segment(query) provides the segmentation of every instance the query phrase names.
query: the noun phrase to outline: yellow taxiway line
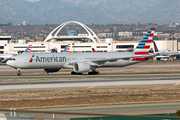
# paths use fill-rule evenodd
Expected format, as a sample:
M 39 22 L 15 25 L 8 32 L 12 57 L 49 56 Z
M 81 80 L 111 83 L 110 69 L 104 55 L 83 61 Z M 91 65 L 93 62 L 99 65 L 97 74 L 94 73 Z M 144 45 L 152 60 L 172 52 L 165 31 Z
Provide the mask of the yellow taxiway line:
M 96 86 L 91 86 L 87 88 L 92 88 Z
M 173 84 L 175 85 L 179 85 L 180 83 L 175 83 L 177 84 Z

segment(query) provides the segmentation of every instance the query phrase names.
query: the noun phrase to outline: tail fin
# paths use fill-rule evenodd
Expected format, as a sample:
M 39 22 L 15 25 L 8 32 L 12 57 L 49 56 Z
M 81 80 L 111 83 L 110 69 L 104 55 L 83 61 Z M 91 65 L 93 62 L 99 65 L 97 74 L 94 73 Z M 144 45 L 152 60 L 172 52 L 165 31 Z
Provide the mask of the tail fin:
M 31 51 L 32 45 L 29 45 L 23 53 L 31 53 Z
M 70 45 L 72 44 L 68 44 L 64 50 L 62 51 L 65 52 L 69 52 L 70 50 Z
M 156 41 L 152 41 L 154 45 L 154 50 L 155 52 L 159 52 L 159 51 L 155 42 Z
M 55 49 L 51 49 L 51 53 L 57 53 L 57 50 Z
M 143 41 L 142 39 L 141 41 L 135 49 L 134 52 L 135 55 L 149 55 L 149 51 L 151 43 L 152 43 L 155 30 L 155 28 L 151 28 L 146 34 L 144 38 L 143 37 Z
M 93 48 L 92 47 L 92 52 L 96 52 L 97 51 Z

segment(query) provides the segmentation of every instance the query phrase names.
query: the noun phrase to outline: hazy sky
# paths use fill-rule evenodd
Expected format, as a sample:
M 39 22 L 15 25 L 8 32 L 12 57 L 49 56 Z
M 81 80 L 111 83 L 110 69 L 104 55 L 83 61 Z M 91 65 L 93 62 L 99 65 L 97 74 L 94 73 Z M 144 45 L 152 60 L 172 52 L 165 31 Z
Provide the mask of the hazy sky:
M 23 1 L 28 1 L 32 2 L 37 1 L 41 1 L 39 0 L 25 0 Z

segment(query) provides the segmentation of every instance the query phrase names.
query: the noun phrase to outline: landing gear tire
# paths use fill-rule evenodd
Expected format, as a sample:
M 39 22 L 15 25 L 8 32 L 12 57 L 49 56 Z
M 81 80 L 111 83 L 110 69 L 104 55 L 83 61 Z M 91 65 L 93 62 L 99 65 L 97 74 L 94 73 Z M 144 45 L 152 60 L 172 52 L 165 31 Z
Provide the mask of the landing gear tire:
M 71 72 L 71 75 L 82 75 L 82 73 Z
M 19 76 L 23 75 L 21 73 L 17 73 L 18 77 Z
M 22 74 L 19 69 L 17 75 L 19 76 L 23 75 Z
M 88 72 L 88 75 L 99 75 L 100 74 L 99 71 L 91 71 L 93 72 Z

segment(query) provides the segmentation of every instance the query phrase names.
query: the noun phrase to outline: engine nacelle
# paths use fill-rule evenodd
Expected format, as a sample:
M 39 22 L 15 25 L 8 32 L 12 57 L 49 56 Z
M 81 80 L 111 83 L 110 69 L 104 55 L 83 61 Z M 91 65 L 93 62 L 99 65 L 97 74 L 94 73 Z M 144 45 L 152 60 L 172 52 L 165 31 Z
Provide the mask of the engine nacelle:
M 46 73 L 53 72 L 57 72 L 61 69 L 44 69 L 44 70 Z
M 90 65 L 87 63 L 76 63 L 73 65 L 73 69 L 76 73 L 80 73 L 87 72 L 90 70 Z

